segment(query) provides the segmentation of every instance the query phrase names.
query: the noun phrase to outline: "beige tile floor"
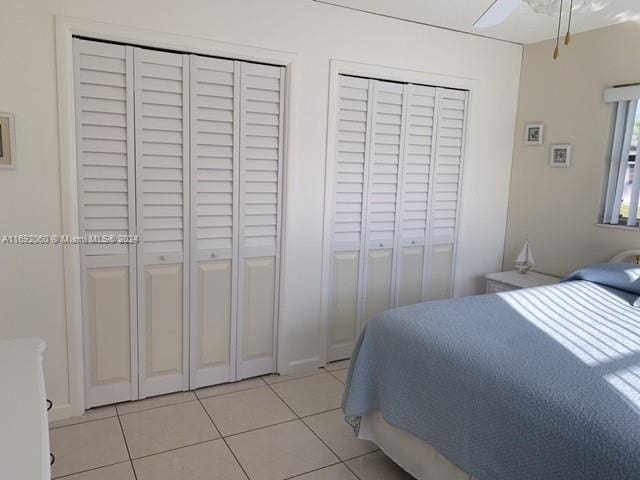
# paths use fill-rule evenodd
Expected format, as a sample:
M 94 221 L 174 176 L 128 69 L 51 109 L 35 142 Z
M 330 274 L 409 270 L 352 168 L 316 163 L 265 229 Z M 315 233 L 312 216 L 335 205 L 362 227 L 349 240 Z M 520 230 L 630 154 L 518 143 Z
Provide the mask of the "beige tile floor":
M 52 423 L 50 430 L 51 448 L 56 456 L 52 477 L 70 480 L 232 480 L 381 480 L 408 479 L 412 478 L 398 467 L 371 443 L 358 440 L 344 421 L 340 406 L 349 361 L 331 363 L 324 369 L 288 376 L 273 375 L 227 384 L 94 409 L 79 418 Z

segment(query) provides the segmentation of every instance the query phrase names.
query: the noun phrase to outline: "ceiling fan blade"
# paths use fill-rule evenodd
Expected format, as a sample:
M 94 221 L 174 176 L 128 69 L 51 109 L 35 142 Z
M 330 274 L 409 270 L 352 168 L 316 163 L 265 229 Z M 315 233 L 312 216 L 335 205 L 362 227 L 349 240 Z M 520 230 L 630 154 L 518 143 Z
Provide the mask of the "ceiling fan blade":
M 474 24 L 474 28 L 488 28 L 500 24 L 512 14 L 522 2 L 522 0 L 495 0 L 483 14 L 479 18 Z

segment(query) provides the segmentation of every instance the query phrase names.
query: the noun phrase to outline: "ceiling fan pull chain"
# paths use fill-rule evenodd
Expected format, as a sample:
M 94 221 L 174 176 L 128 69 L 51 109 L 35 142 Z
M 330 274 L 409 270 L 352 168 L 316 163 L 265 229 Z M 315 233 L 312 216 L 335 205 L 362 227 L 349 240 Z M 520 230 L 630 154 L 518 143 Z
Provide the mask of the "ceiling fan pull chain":
M 555 49 L 553 55 L 554 60 L 559 58 L 559 42 L 561 26 L 562 18 L 563 4 L 563 0 L 560 0 L 560 7 L 558 25 L 556 44 Z
M 570 5 L 568 25 L 567 31 L 565 37 L 564 43 L 568 46 L 571 40 L 571 34 L 570 34 L 572 18 L 573 4 L 573 0 L 570 0 Z

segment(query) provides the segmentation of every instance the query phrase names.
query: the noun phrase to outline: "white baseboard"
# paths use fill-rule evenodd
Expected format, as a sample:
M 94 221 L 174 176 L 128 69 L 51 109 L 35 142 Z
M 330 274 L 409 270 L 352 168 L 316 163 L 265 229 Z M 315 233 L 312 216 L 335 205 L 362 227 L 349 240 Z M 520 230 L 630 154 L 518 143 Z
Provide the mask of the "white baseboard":
M 318 357 L 314 357 L 306 359 L 300 360 L 290 362 L 282 367 L 283 368 L 278 368 L 278 373 L 283 374 L 281 375 L 293 374 L 317 368 L 319 368 L 324 365 Z
M 78 411 L 70 404 L 58 405 L 54 404 L 53 408 L 49 412 L 48 416 L 49 422 L 70 418 L 84 414 L 84 410 Z

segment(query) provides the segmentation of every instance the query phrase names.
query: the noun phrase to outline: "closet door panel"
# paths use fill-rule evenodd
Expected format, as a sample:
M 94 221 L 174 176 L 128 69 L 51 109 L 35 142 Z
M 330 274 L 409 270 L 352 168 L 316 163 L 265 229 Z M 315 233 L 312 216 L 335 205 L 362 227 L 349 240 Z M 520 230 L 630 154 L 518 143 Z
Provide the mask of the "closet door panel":
M 361 321 L 363 325 L 379 312 L 392 307 L 395 302 L 394 285 L 396 234 L 400 202 L 399 189 L 401 174 L 404 94 L 404 85 L 390 82 L 374 81 L 374 88 L 369 163 L 365 246 L 367 250 L 363 276 L 366 280 L 363 297 L 364 312 Z
M 108 267 L 104 268 L 89 268 L 85 278 L 87 294 L 87 321 L 90 357 L 88 361 L 90 385 L 100 388 L 112 390 L 121 394 L 127 395 L 130 390 L 131 376 L 131 363 L 130 340 L 131 332 L 130 317 L 129 273 L 127 267 Z
M 421 302 L 422 295 L 424 252 L 424 248 L 421 246 L 417 247 L 401 247 L 397 281 L 397 285 L 398 299 L 397 306 L 401 306 L 413 304 Z
M 366 296 L 365 313 L 367 321 L 379 313 L 391 308 L 389 298 L 392 283 L 393 249 L 376 249 L 369 251 L 367 261 Z
M 256 258 L 245 259 L 244 286 L 244 303 L 243 308 L 244 316 L 243 333 L 241 338 L 242 350 L 241 362 L 245 363 L 251 361 L 263 363 L 269 368 L 274 354 L 273 346 L 275 295 L 275 257 Z
M 275 371 L 275 342 L 279 273 L 280 223 L 283 130 L 284 94 L 284 68 L 257 64 L 241 63 L 240 82 L 240 164 L 238 232 L 239 236 L 238 265 L 239 278 L 238 305 L 238 332 L 240 349 L 238 353 L 237 376 L 242 379 Z
M 358 293 L 359 251 L 342 251 L 335 253 L 332 268 L 334 273 L 331 296 L 332 300 L 329 330 L 329 359 L 333 360 L 350 356 L 356 339 L 357 331 Z
M 333 218 L 331 244 L 331 290 L 329 302 L 328 360 L 333 361 L 349 357 L 356 342 L 359 327 L 361 286 L 360 278 L 363 265 L 361 254 L 365 238 L 366 198 L 368 166 L 367 161 L 368 155 L 373 95 L 373 81 L 365 79 L 340 75 L 338 79 L 339 85 L 333 202 Z
M 204 368 L 215 368 L 222 367 L 228 370 L 230 365 L 232 333 L 231 328 L 231 285 L 232 269 L 230 260 L 219 260 L 214 262 L 200 262 L 198 266 L 197 317 L 197 321 L 200 328 L 197 332 L 199 357 L 198 364 Z
M 136 266 L 135 244 L 127 243 L 127 236 L 136 234 L 135 211 L 134 135 L 133 104 L 133 51 L 130 47 L 73 39 L 79 209 L 79 225 L 81 234 L 92 238 L 91 242 L 81 245 L 83 335 L 85 371 L 85 404 L 89 407 L 136 399 L 138 390 L 137 379 Z M 99 242 L 104 235 L 121 241 L 103 243 Z
M 451 297 L 452 269 L 454 256 L 452 244 L 444 245 L 433 245 L 431 252 L 431 258 L 429 266 L 429 284 L 428 296 L 429 300 L 447 299 Z
M 432 190 L 430 198 L 429 250 L 426 261 L 429 270 L 428 291 L 427 299 L 431 300 L 450 297 L 453 293 L 453 274 L 461 189 L 465 131 L 465 121 L 467 113 L 467 92 L 441 88 L 437 88 L 437 123 L 435 161 L 432 170 Z
M 190 59 L 191 147 L 191 192 L 192 212 L 191 241 L 192 257 L 190 385 L 194 388 L 235 380 L 237 285 L 237 245 L 238 241 L 237 214 L 239 191 L 239 62 L 192 55 Z
M 170 265 L 150 265 L 145 268 L 145 279 L 144 283 L 145 301 L 146 370 L 147 377 L 170 377 L 181 376 L 182 368 L 182 299 L 182 266 L 177 264 Z
M 135 48 L 135 61 L 137 218 L 139 231 L 142 235 L 142 243 L 139 247 L 138 262 L 140 296 L 138 318 L 145 323 L 139 343 L 140 357 L 140 397 L 163 394 L 188 388 L 188 315 L 189 281 L 188 277 L 189 227 L 189 148 L 188 143 L 189 121 L 189 77 L 188 56 Z

